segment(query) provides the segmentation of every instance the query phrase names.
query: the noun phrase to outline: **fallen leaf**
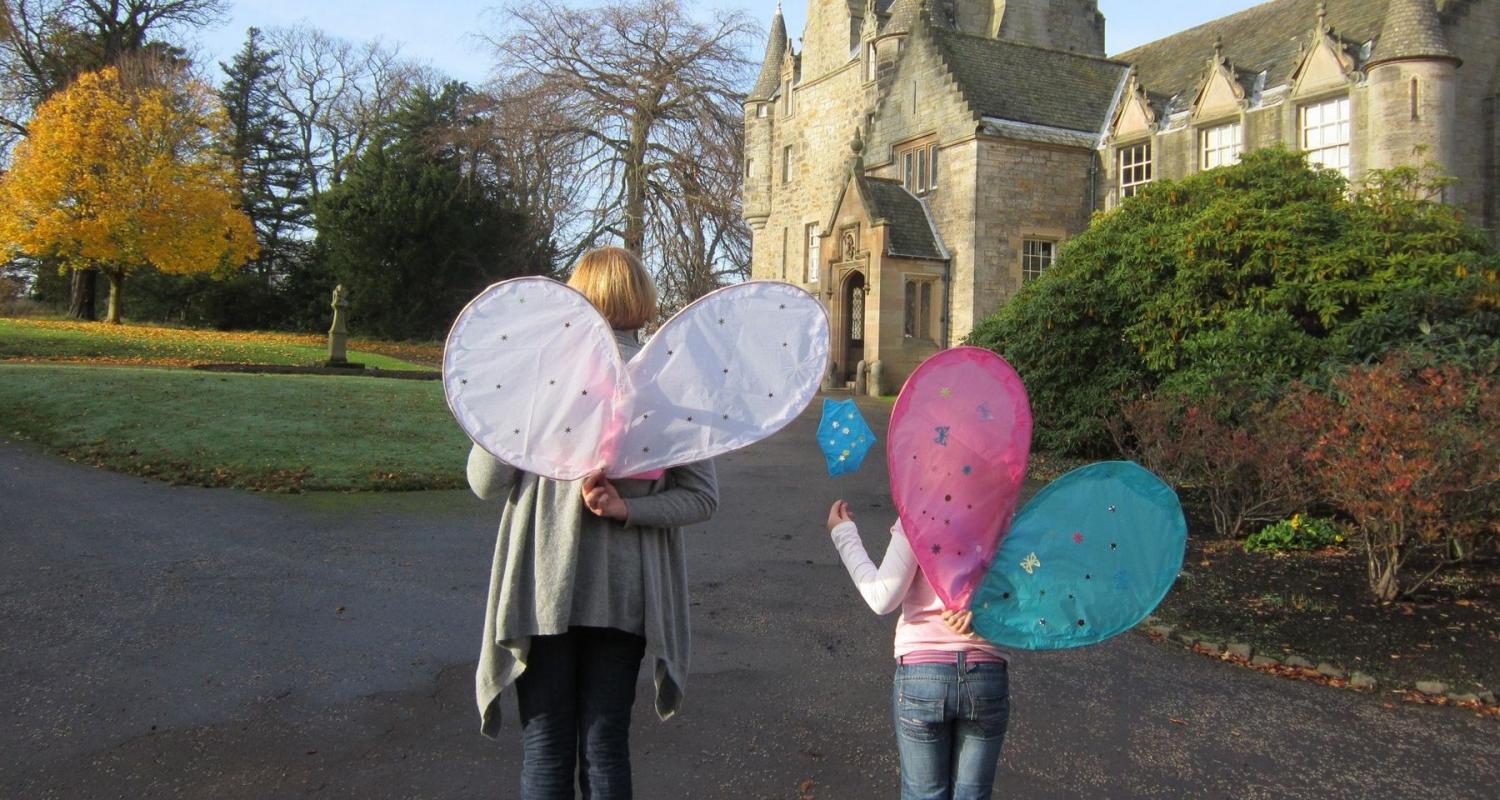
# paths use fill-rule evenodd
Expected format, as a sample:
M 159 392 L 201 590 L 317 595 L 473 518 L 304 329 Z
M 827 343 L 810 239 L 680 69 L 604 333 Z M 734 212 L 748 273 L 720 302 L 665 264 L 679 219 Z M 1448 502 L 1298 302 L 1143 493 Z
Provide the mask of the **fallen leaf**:
M 1169 718 L 1169 721 L 1173 724 L 1182 726 L 1186 726 L 1187 724 L 1184 720 L 1176 718 Z

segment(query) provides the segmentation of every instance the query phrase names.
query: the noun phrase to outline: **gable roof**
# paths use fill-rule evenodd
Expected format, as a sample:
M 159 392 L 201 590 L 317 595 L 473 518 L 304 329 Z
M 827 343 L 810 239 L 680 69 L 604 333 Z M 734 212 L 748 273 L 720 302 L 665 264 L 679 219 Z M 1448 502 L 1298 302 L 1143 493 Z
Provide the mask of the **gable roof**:
M 933 26 L 929 28 L 949 71 L 974 112 L 983 117 L 1061 129 L 1096 133 L 1105 125 L 1128 67 L 1121 62 L 972 35 Z
M 1234 64 L 1237 72 L 1256 75 L 1266 71 L 1265 87 L 1274 87 L 1288 84 L 1316 27 L 1318 0 L 1274 0 L 1119 54 L 1114 58 L 1136 66 L 1140 82 L 1156 102 L 1179 98 L 1188 103 L 1202 81 L 1207 61 L 1213 55 L 1215 40 L 1222 40 L 1224 57 Z M 1389 0 L 1326 0 L 1327 22 L 1336 38 L 1356 48 L 1379 37 Z
M 886 237 L 888 255 L 916 258 L 942 260 L 948 257 L 939 243 L 937 234 L 922 202 L 906 190 L 898 181 L 871 177 L 859 174 L 854 179 L 872 225 L 886 225 L 888 229 Z

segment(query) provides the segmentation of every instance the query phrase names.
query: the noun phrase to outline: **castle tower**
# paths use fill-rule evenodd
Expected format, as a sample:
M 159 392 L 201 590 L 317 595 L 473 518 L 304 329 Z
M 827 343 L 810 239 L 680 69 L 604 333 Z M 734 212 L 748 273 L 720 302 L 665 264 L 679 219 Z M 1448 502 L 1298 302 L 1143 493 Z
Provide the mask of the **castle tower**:
M 763 227 L 770 213 L 773 159 L 772 155 L 774 115 L 773 110 L 774 99 L 781 89 L 782 68 L 788 49 L 788 36 L 779 4 L 770 28 L 764 62 L 757 81 L 747 96 L 745 107 L 745 166 L 743 200 L 743 213 L 751 227 L 758 230 Z
M 807 0 L 807 19 L 801 42 L 803 76 L 810 81 L 844 66 L 859 53 L 861 32 L 866 11 L 866 0 Z
M 1387 168 L 1402 164 L 1434 162 L 1450 175 L 1456 174 L 1457 71 L 1462 62 L 1449 46 L 1433 0 L 1390 0 L 1383 26 L 1366 67 L 1369 84 L 1369 126 L 1380 139 L 1369 153 L 1369 168 Z
M 1100 57 L 1105 57 L 1105 21 L 1096 0 L 993 0 L 987 34 L 998 38 L 1044 48 Z M 968 16 L 960 13 L 960 20 Z M 957 0 L 962 5 L 966 0 Z

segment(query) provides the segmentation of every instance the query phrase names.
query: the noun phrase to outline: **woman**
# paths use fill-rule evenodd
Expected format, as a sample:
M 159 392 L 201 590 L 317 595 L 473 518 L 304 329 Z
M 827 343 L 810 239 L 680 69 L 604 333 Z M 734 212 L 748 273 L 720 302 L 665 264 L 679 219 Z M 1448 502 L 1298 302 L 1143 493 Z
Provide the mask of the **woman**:
M 710 519 L 717 508 L 717 486 L 712 461 L 668 469 L 660 477 L 608 480 L 596 473 L 580 481 L 556 481 L 517 471 L 475 445 L 468 460 L 470 486 L 480 498 L 506 497 L 494 561 L 476 689 L 484 734 L 493 737 L 499 726 L 498 698 L 505 687 L 515 684 L 523 739 L 522 797 L 531 800 L 573 797 L 574 775 L 583 798 L 631 798 L 628 734 L 640 662 L 650 652 L 654 667 L 657 714 L 665 720 L 678 710 L 685 686 L 689 656 L 687 578 L 680 528 Z M 603 248 L 583 255 L 568 284 L 583 293 L 613 327 L 621 355 L 627 360 L 639 350 L 638 330 L 656 314 L 656 291 L 640 261 L 622 248 Z

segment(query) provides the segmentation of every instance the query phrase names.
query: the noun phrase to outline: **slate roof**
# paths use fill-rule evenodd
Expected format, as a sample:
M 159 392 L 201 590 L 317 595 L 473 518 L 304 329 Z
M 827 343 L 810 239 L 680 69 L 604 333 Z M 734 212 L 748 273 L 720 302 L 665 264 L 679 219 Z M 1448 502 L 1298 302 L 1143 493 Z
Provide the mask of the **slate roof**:
M 1255 74 L 1266 71 L 1265 87 L 1286 85 L 1299 64 L 1299 48 L 1308 46 L 1316 23 L 1318 0 L 1274 0 L 1142 46 L 1113 57 L 1136 66 L 1141 84 L 1158 103 L 1174 97 L 1185 97 L 1182 103 L 1190 102 L 1205 76 L 1208 59 L 1213 55 L 1215 39 L 1222 39 L 1224 56 L 1235 66 L 1237 72 Z M 1326 0 L 1327 20 L 1336 38 L 1350 45 L 1352 51 L 1380 36 L 1389 0 Z
M 1458 58 L 1448 45 L 1440 18 L 1432 0 L 1390 0 L 1386 21 L 1369 62 L 1370 65 L 1397 60 L 1417 58 Z
M 887 224 L 887 254 L 897 256 L 941 260 L 947 257 L 938 241 L 937 235 L 922 203 L 897 181 L 858 175 L 855 180 L 872 224 Z
M 1099 132 L 1106 123 L 1128 66 L 1116 61 L 1036 47 L 933 27 L 931 33 L 944 55 L 947 67 L 973 109 L 982 117 L 1077 131 Z
M 788 41 L 784 20 L 779 8 L 773 18 L 761 71 L 755 84 L 747 96 L 747 101 L 759 101 L 769 99 L 779 90 L 781 67 Z

